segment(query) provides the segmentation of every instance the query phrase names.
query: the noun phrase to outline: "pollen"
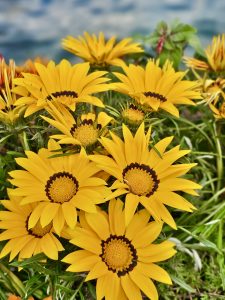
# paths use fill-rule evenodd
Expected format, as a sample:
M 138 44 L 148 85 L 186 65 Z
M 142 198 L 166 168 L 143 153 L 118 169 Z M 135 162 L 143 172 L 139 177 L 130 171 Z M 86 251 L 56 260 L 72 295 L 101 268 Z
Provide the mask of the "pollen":
M 46 194 L 50 201 L 56 203 L 62 203 L 67 202 L 72 199 L 73 196 L 77 193 L 79 185 L 78 182 L 75 177 L 71 174 L 67 172 L 59 172 L 50 177 L 48 181 L 47 182 L 45 189 Z
M 99 135 L 99 131 L 98 129 L 94 127 L 93 122 L 84 122 L 84 120 L 80 126 L 78 126 L 74 125 L 71 129 L 70 131 L 74 138 L 75 138 L 80 142 L 82 146 L 86 147 L 92 145 L 97 142 Z
M 31 229 L 27 229 L 29 233 L 30 234 L 38 238 L 41 238 L 42 237 L 51 231 L 52 227 L 52 223 L 49 224 L 44 227 L 41 226 L 40 221 L 38 221 L 35 226 Z M 27 219 L 27 223 L 28 225 L 28 221 Z
M 157 190 L 159 181 L 155 172 L 155 171 L 148 166 L 146 165 L 135 163 L 133 163 L 129 165 L 123 170 L 123 178 L 124 182 L 128 185 L 130 192 L 136 195 L 143 196 L 149 196 L 151 195 Z
M 125 120 L 126 118 L 128 122 L 135 124 L 139 124 L 143 121 L 144 117 L 144 112 L 136 107 L 135 105 L 131 104 L 129 107 L 129 108 L 123 110 L 122 115 Z
M 117 236 L 111 235 L 106 241 L 102 241 L 102 253 L 100 256 L 107 266 L 109 270 L 117 274 L 119 277 L 124 275 L 129 272 L 136 266 L 137 262 L 137 258 L 136 251 L 134 247 L 128 239 L 124 236 Z

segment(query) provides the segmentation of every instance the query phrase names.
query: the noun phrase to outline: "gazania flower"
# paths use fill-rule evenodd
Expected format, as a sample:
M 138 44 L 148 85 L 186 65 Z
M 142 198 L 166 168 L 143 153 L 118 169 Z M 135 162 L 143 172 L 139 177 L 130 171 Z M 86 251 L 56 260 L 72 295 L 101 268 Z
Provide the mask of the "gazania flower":
M 127 121 L 129 124 L 134 125 L 140 125 L 144 119 L 145 115 L 144 111 L 140 109 L 135 105 L 134 104 L 130 104 L 128 107 L 123 109 L 122 111 L 122 115 L 123 119 Z
M 3 58 L 0 54 L 0 92 L 3 89 L 5 89 L 5 79 L 7 76 L 8 82 L 8 83 L 11 87 L 12 79 L 14 78 L 15 70 L 15 64 L 14 60 L 11 59 L 10 58 L 8 66 L 7 63 L 5 61 L 4 56 Z M 6 72 L 6 77 L 5 75 Z
M 225 85 L 225 79 L 219 77 L 215 80 L 209 79 L 203 80 L 205 79 L 200 80 L 202 81 L 202 87 L 204 99 L 204 102 L 209 103 L 214 103 L 218 101 L 221 96 L 224 100 L 225 99 L 225 95 L 224 91 Z
M 12 90 L 14 86 L 13 81 L 14 77 L 16 77 L 15 66 L 15 62 L 11 59 L 8 66 L 5 62 L 4 59 L 0 59 L 0 121 L 7 124 L 13 124 L 19 118 L 21 114 L 24 110 L 22 106 L 21 105 L 16 107 L 15 103 L 17 99 L 16 95 Z
M 163 261 L 173 256 L 177 252 L 173 249 L 174 245 L 171 241 L 165 241 L 159 244 L 152 243 L 160 234 L 162 227 L 161 223 L 155 222 L 149 222 L 149 215 L 145 209 L 134 215 L 128 227 L 124 224 L 124 218 L 123 203 L 119 200 L 111 200 L 109 206 L 109 212 L 107 216 L 104 211 L 99 211 L 95 214 L 86 213 L 81 216 L 80 227 L 75 228 L 71 242 L 82 249 L 71 253 L 62 260 L 70 265 L 67 270 L 71 272 L 80 272 L 89 271 L 85 281 L 97 279 L 96 290 L 97 300 L 101 300 L 105 297 L 106 300 L 142 300 L 141 291 L 150 299 L 158 300 L 158 294 L 152 279 L 171 285 L 170 277 L 164 269 L 155 264 L 156 262 Z
M 179 177 L 183 175 L 196 164 L 172 164 L 178 159 L 189 153 L 189 150 L 180 150 L 179 146 L 175 147 L 168 151 L 165 151 L 172 140 L 172 137 L 165 138 L 160 141 L 149 151 L 148 147 L 149 143 L 150 131 L 145 135 L 143 122 L 133 137 L 127 126 L 123 125 L 123 132 L 124 142 L 116 135 L 111 133 L 112 140 L 108 138 L 103 137 L 99 140 L 103 146 L 108 152 L 111 157 L 100 155 L 90 155 L 89 157 L 103 170 L 114 176 L 116 180 L 110 188 L 116 190 L 109 198 L 125 194 L 125 212 L 126 224 L 129 224 L 139 203 L 143 205 L 156 220 L 162 220 L 175 229 L 176 225 L 171 215 L 164 205 L 171 206 L 182 210 L 191 211 L 195 209 L 193 205 L 175 192 L 182 191 L 191 194 L 196 194 L 195 189 L 201 188 L 201 186 L 189 180 Z
M 35 206 L 34 204 L 20 205 L 21 197 L 13 196 L 12 190 L 9 190 L 9 194 L 10 200 L 2 200 L 1 203 L 8 211 L 0 211 L 0 229 L 4 230 L 0 234 L 0 241 L 9 240 L 2 249 L 0 254 L 0 258 L 4 257 L 10 253 L 10 261 L 14 259 L 18 255 L 19 260 L 26 258 L 30 258 L 31 256 L 43 252 L 47 256 L 52 259 L 58 259 L 58 252 L 64 250 L 62 245 L 53 233 L 53 229 L 52 222 L 45 226 L 41 226 L 40 222 L 37 222 L 36 225 L 30 228 L 28 226 L 30 216 Z
M 188 67 L 201 70 L 208 70 L 217 72 L 224 71 L 225 71 L 225 34 L 221 34 L 223 35 L 214 36 L 211 45 L 209 45 L 205 51 L 206 58 L 206 62 L 198 59 L 186 57 L 184 59 L 185 62 Z
M 51 137 L 58 140 L 60 144 L 66 144 L 79 145 L 84 147 L 88 147 L 96 143 L 99 137 L 107 130 L 106 126 L 113 119 L 104 112 L 101 112 L 97 114 L 91 113 L 86 114 L 82 114 L 80 117 L 74 118 L 72 114 L 64 107 L 60 105 L 58 105 L 57 109 L 54 105 L 50 105 L 50 109 L 47 108 L 48 111 L 54 119 L 43 116 L 41 117 L 53 126 L 60 130 L 64 134 L 52 135 Z
M 16 170 L 9 173 L 12 178 L 10 182 L 17 187 L 12 193 L 17 196 L 22 196 L 21 205 L 35 202 L 38 204 L 31 213 L 28 224 L 29 229 L 33 227 L 39 222 L 42 227 L 52 224 L 55 231 L 59 236 L 65 223 L 70 227 L 75 228 L 77 217 L 76 208 L 90 212 L 96 212 L 96 204 L 104 202 L 105 197 L 110 194 L 105 186 L 105 181 L 94 176 L 99 170 L 93 162 L 90 162 L 83 149 L 79 154 L 50 158 L 49 157 L 53 155 L 53 151 L 60 148 L 59 144 L 52 140 L 49 141 L 48 149 L 43 148 L 39 150 L 38 154 L 30 151 L 26 151 L 27 158 L 17 158 L 16 162 L 26 170 Z
M 111 37 L 108 41 L 105 41 L 104 33 L 100 32 L 98 38 L 95 34 L 91 35 L 85 32 L 84 37 L 80 36 L 76 38 L 69 36 L 63 40 L 62 44 L 65 49 L 70 52 L 83 59 L 93 65 L 101 66 L 110 65 L 120 65 L 124 61 L 120 58 L 127 54 L 138 53 L 143 52 L 143 51 L 138 43 L 132 43 L 132 38 L 126 38 L 122 40 L 116 44 L 116 36 Z
M 137 103 L 142 105 L 152 111 L 158 111 L 160 108 L 175 116 L 179 116 L 179 112 L 175 105 L 178 104 L 187 104 L 194 105 L 194 102 L 190 99 L 201 99 L 200 93 L 196 89 L 197 85 L 195 81 L 182 80 L 185 75 L 185 72 L 177 72 L 173 69 L 172 64 L 167 61 L 161 69 L 158 61 L 149 60 L 145 69 L 140 66 L 130 64 L 129 67 L 125 66 L 123 68 L 126 75 L 116 72 L 114 73 L 121 82 L 114 84 L 115 88 L 117 91 L 128 95 L 137 101 Z
M 35 63 L 38 63 L 46 66 L 48 64 L 48 60 L 40 57 L 36 57 L 35 59 L 28 59 L 22 64 L 24 65 L 18 66 L 16 67 L 16 71 L 19 73 L 26 72 L 24 73 L 38 74 L 38 73 L 35 67 Z
M 14 81 L 18 86 L 13 90 L 22 97 L 17 101 L 16 105 L 26 105 L 26 110 L 25 117 L 26 117 L 46 107 L 48 102 L 57 103 L 61 103 L 74 111 L 77 103 L 81 102 L 85 102 L 102 107 L 104 106 L 101 100 L 91 94 L 109 90 L 110 85 L 105 83 L 110 79 L 103 77 L 107 72 L 99 71 L 88 74 L 90 68 L 89 63 L 85 63 L 77 64 L 72 66 L 67 60 L 63 60 L 57 65 L 52 61 L 49 62 L 47 66 L 37 63 L 35 65 L 38 75 L 35 74 L 23 73 L 24 78 L 19 78 Z

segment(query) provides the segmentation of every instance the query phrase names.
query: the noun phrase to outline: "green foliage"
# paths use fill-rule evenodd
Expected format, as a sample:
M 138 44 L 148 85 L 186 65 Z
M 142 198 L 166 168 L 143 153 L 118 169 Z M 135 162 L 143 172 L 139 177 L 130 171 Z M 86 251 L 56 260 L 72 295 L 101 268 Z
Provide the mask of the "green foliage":
M 204 53 L 202 49 L 201 44 L 196 34 L 197 30 L 193 27 L 187 24 L 184 24 L 178 21 L 180 20 L 174 20 L 170 25 L 163 21 L 158 24 L 154 32 L 153 32 L 148 39 L 148 36 L 145 40 L 146 43 L 149 43 L 154 50 L 156 55 L 160 60 L 162 66 L 167 59 L 173 62 L 174 67 L 177 69 L 181 61 L 182 57 L 184 53 L 184 49 L 189 45 L 189 46 L 193 47 L 196 52 L 204 56 Z

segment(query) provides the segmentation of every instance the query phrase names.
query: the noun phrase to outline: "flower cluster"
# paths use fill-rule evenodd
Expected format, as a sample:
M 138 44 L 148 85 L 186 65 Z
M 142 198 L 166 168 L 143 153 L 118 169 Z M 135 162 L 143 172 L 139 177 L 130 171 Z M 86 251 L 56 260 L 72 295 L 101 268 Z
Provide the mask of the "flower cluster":
M 173 242 L 160 238 L 160 242 L 153 243 L 160 235 L 165 223 L 176 230 L 176 222 L 172 216 L 173 212 L 169 207 L 191 212 L 196 208 L 185 198 L 185 194 L 196 195 L 201 186 L 184 176 L 196 163 L 189 163 L 183 159 L 190 151 L 181 149 L 179 145 L 172 146 L 173 136 L 164 137 L 155 142 L 153 138 L 155 132 L 145 120 L 151 115 L 163 111 L 179 118 L 178 104 L 195 105 L 195 100 L 200 99 L 199 82 L 185 79 L 186 72 L 177 72 L 168 60 L 162 67 L 159 60 L 149 59 L 146 65 L 126 64 L 124 55 L 143 52 L 141 46 L 130 39 L 125 39 L 117 43 L 114 36 L 106 42 L 102 33 L 97 37 L 85 33 L 84 37 L 75 38 L 69 37 L 63 40 L 63 47 L 81 58 L 85 61 L 73 65 L 64 58 L 58 65 L 53 61 L 46 62 L 40 59 L 33 63 L 29 61 L 23 66 L 17 67 L 11 61 L 8 67 L 2 58 L 0 68 L 0 121 L 4 124 L 10 123 L 13 128 L 19 123 L 24 124 L 28 127 L 32 124 L 42 124 L 48 130 L 44 146 L 28 149 L 27 142 L 23 144 L 25 150 L 21 157 L 16 158 L 17 168 L 8 173 L 11 186 L 8 190 L 8 200 L 1 200 L 3 208 L 0 212 L 0 241 L 6 241 L 0 253 L 0 259 L 9 254 L 9 261 L 29 258 L 38 253 L 44 253 L 48 259 L 57 260 L 64 250 L 62 262 L 70 265 L 67 270 L 71 272 L 89 272 L 85 281 L 97 279 L 96 288 L 97 300 L 142 300 L 142 292 L 150 299 L 158 299 L 158 293 L 152 280 L 172 284 L 169 274 L 155 263 L 171 258 L 176 252 Z M 77 247 L 68 254 L 68 241 Z M 119 112 L 113 107 L 119 101 L 122 108 Z
M 188 67 L 192 68 L 194 74 L 200 83 L 202 93 L 206 102 L 213 113 L 215 118 L 221 120 L 225 119 L 225 82 L 224 78 L 225 66 L 225 34 L 224 34 L 213 37 L 212 44 L 207 47 L 208 48 L 204 51 L 205 57 L 201 60 L 195 58 L 185 57 L 184 60 Z M 203 76 L 195 71 L 204 72 Z

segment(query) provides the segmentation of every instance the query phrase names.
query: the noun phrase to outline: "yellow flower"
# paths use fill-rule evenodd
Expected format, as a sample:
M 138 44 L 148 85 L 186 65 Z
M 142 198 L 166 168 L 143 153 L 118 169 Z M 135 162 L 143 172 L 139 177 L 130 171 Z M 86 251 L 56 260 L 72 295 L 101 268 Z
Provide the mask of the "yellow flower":
M 204 101 L 208 104 L 212 104 L 210 103 L 216 104 L 219 100 L 222 97 L 225 101 L 225 95 L 224 91 L 225 85 L 225 79 L 219 77 L 215 80 L 209 79 L 204 80 L 203 78 L 201 81 L 202 86 Z
M 26 117 L 46 107 L 49 102 L 62 104 L 74 111 L 78 102 L 86 102 L 97 106 L 104 107 L 103 103 L 99 98 L 92 96 L 92 94 L 108 90 L 110 89 L 110 85 L 105 83 L 110 79 L 103 77 L 107 72 L 102 71 L 98 71 L 88 74 L 90 67 L 89 63 L 85 63 L 77 64 L 72 66 L 67 60 L 63 60 L 57 65 L 52 61 L 49 62 L 47 66 L 37 63 L 35 65 L 38 75 L 35 74 L 23 73 L 24 78 L 19 78 L 15 80 L 15 84 L 19 85 L 14 90 L 18 95 L 22 96 L 16 103 L 16 105 L 26 105 L 26 110 L 25 117 Z
M 209 70 L 217 72 L 224 71 L 225 71 L 225 34 L 221 34 L 223 35 L 214 36 L 211 45 L 209 45 L 205 51 L 206 59 L 206 61 L 199 60 L 194 58 L 185 57 L 184 60 L 187 66 L 191 68 L 202 70 Z
M 77 215 L 76 208 L 90 212 L 96 212 L 96 204 L 101 203 L 105 201 L 105 197 L 109 195 L 108 189 L 105 185 L 105 181 L 95 176 L 99 170 L 93 162 L 90 162 L 84 150 L 77 154 L 67 156 L 48 158 L 54 154 L 52 151 L 59 149 L 61 145 L 50 139 L 48 149 L 43 148 L 39 150 L 38 154 L 30 151 L 26 151 L 27 158 L 16 158 L 17 164 L 26 170 L 15 170 L 8 173 L 13 178 L 9 181 L 18 188 L 12 191 L 14 196 L 22 196 L 21 205 L 34 202 L 38 203 L 37 207 L 31 213 L 28 224 L 29 229 L 33 227 L 39 222 L 43 227 L 48 225 L 52 222 L 53 228 L 59 236 L 65 223 L 72 228 L 76 227 Z
M 143 110 L 139 109 L 136 105 L 132 104 L 130 104 L 129 107 L 123 109 L 122 114 L 122 116 L 129 124 L 134 125 L 139 125 L 144 120 L 145 114 Z
M 40 57 L 36 57 L 35 59 L 28 59 L 22 64 L 24 65 L 16 66 L 16 72 L 20 73 L 24 72 L 27 73 L 38 74 L 38 73 L 35 67 L 35 63 L 39 63 L 46 66 L 48 64 L 48 60 Z
M 63 261 L 70 264 L 67 270 L 71 272 L 89 272 L 85 280 L 97 279 L 96 290 L 97 300 L 101 300 L 105 297 L 106 300 L 142 300 L 141 290 L 149 299 L 158 300 L 158 294 L 152 279 L 171 285 L 171 280 L 167 272 L 154 263 L 166 260 L 172 256 L 177 252 L 173 249 L 174 245 L 171 241 L 165 241 L 159 244 L 152 243 L 159 235 L 162 228 L 162 224 L 157 222 L 149 222 L 150 216 L 146 210 L 142 210 L 134 215 L 129 225 L 125 225 L 124 218 L 123 203 L 119 200 L 111 200 L 109 205 L 108 214 L 100 210 L 95 214 L 86 213 L 80 215 L 80 227 L 75 227 L 71 243 L 85 250 L 77 250 L 64 257 Z
M 149 60 L 145 69 L 140 66 L 130 64 L 129 67 L 125 66 L 123 68 L 125 75 L 117 72 L 114 73 L 121 82 L 114 84 L 115 89 L 119 92 L 127 95 L 136 100 L 138 104 L 142 105 L 150 110 L 158 111 L 160 108 L 175 116 L 179 116 L 179 112 L 175 105 L 178 104 L 186 104 L 195 105 L 190 99 L 201 99 L 200 93 L 196 90 L 197 84 L 195 81 L 182 80 L 185 75 L 185 72 L 175 72 L 171 63 L 167 61 L 164 66 L 160 69 L 159 61 Z
M 171 206 L 183 210 L 191 212 L 195 207 L 181 196 L 175 192 L 182 191 L 191 194 L 196 195 L 195 189 L 201 189 L 200 185 L 189 180 L 180 177 L 188 172 L 196 163 L 176 164 L 172 164 L 177 160 L 191 151 L 187 150 L 180 150 L 178 145 L 169 151 L 165 151 L 168 146 L 171 142 L 173 137 L 168 137 L 161 140 L 149 151 L 148 146 L 149 145 L 150 131 L 145 136 L 144 129 L 144 123 L 141 124 L 134 137 L 127 126 L 123 125 L 123 131 L 124 143 L 118 136 L 111 132 L 112 140 L 108 138 L 103 137 L 99 140 L 103 146 L 108 152 L 111 157 L 103 155 L 89 155 L 90 159 L 97 163 L 100 168 L 115 177 L 116 181 L 112 184 L 111 189 L 116 190 L 109 198 L 115 197 L 126 194 L 125 201 L 125 212 L 126 224 L 130 223 L 139 203 L 143 205 L 156 220 L 162 220 L 175 229 L 176 225 L 171 215 L 164 205 Z
M 9 240 L 2 249 L 0 254 L 0 258 L 4 257 L 10 253 L 10 261 L 14 259 L 18 255 L 19 260 L 29 258 L 33 255 L 44 252 L 43 253 L 47 256 L 52 259 L 58 260 L 58 252 L 64 250 L 62 245 L 53 233 L 53 227 L 51 222 L 47 225 L 42 227 L 39 221 L 35 226 L 29 228 L 28 225 L 30 216 L 35 206 L 34 204 L 20 205 L 21 197 L 13 196 L 13 190 L 9 190 L 8 193 L 11 200 L 2 200 L 1 203 L 8 211 L 0 211 L 0 229 L 3 230 L 0 234 L 0 241 Z
M 14 87 L 13 80 L 15 79 L 13 78 L 17 76 L 15 69 L 15 62 L 12 60 L 10 60 L 9 65 L 6 64 L 4 59 L 0 59 L 0 121 L 6 124 L 14 124 L 20 116 L 24 110 L 22 106 L 21 105 L 16 107 L 15 103 L 17 99 L 16 95 L 12 90 Z
M 76 38 L 69 36 L 63 40 L 62 44 L 65 49 L 70 52 L 83 59 L 93 65 L 101 66 L 112 65 L 119 65 L 123 64 L 123 60 L 121 59 L 124 55 L 143 52 L 143 51 L 138 43 L 132 43 L 132 38 L 126 38 L 122 40 L 116 44 L 116 36 L 111 37 L 108 41 L 105 41 L 104 33 L 100 32 L 98 38 L 95 34 L 91 35 L 85 31 L 84 37 L 80 36 Z
M 51 115 L 54 119 L 49 118 L 44 116 L 41 117 L 64 134 L 51 135 L 51 137 L 58 140 L 60 144 L 66 144 L 79 145 L 85 147 L 91 146 L 97 142 L 99 137 L 104 134 L 104 131 L 108 129 L 106 127 L 111 120 L 113 119 L 104 112 L 101 112 L 97 114 L 91 113 L 83 114 L 79 117 L 75 118 L 66 108 L 61 105 L 55 106 L 49 103 L 49 108 L 45 108 Z

